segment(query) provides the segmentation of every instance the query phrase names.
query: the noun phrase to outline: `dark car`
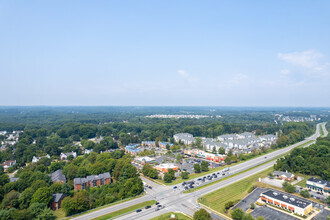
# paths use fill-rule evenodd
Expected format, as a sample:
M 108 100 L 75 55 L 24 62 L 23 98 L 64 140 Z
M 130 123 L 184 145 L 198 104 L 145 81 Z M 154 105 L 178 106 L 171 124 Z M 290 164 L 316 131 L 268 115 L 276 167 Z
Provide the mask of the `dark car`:
M 183 181 L 182 186 L 186 185 L 186 182 L 184 182 Z
M 147 209 L 151 208 L 150 204 L 149 206 L 146 206 L 145 209 Z
M 188 187 L 186 185 L 185 190 L 188 190 Z
M 149 189 L 152 189 L 151 185 L 150 187 L 149 185 Z
M 159 202 L 156 202 L 155 205 L 159 205 Z
M 137 213 L 143 211 L 141 209 L 137 209 L 136 211 Z
M 222 175 L 225 175 L 225 173 L 222 173 Z
M 177 187 L 178 186 L 174 186 L 173 189 L 176 189 Z
M 159 208 L 163 206 L 161 205 L 156 206 Z

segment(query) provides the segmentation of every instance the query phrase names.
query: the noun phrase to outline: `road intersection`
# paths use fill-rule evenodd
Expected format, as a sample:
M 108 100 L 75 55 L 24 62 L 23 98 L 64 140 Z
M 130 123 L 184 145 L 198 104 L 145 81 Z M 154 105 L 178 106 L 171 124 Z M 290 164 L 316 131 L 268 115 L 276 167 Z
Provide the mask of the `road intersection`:
M 213 180 L 203 184 L 206 184 L 218 180 L 227 176 L 232 176 L 232 177 L 205 187 L 191 193 L 183 193 L 183 187 L 179 184 L 172 186 L 159 185 L 143 177 L 141 177 L 145 183 L 152 187 L 152 189 L 147 189 L 145 196 L 115 205 L 84 214 L 71 219 L 80 220 L 92 219 L 118 210 L 149 200 L 156 200 L 164 207 L 156 211 L 156 206 L 149 209 L 143 209 L 143 211 L 138 213 L 134 212 L 119 217 L 116 219 L 124 220 L 128 220 L 132 219 L 137 220 L 142 220 L 151 219 L 162 214 L 169 212 L 181 212 L 191 216 L 201 207 L 197 202 L 197 198 L 234 183 L 250 176 L 258 173 L 272 166 L 277 162 L 274 159 L 283 154 L 300 145 L 308 143 L 305 147 L 311 145 L 310 141 L 313 140 L 320 136 L 320 129 L 322 127 L 325 137 L 328 133 L 325 128 L 325 123 L 321 123 L 316 126 L 316 131 L 314 135 L 300 142 L 285 148 L 283 148 L 265 155 L 240 163 L 231 167 L 228 175 L 222 176 L 221 174 L 218 179 L 213 178 Z M 217 214 L 209 210 L 212 216 L 212 219 L 226 219 L 226 216 L 221 216 L 221 213 Z M 239 174 L 238 173 L 245 170 L 247 171 Z M 198 182 L 196 177 L 194 181 Z M 173 189 L 176 185 L 177 189 Z

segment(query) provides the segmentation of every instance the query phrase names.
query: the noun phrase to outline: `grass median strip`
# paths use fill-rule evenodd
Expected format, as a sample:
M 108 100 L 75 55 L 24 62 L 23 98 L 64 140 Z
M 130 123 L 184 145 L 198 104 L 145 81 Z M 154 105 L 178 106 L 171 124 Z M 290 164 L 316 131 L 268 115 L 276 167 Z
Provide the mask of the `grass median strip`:
M 130 212 L 134 211 L 138 209 L 144 208 L 146 206 L 150 206 L 156 203 L 156 201 L 155 200 L 151 200 L 149 201 L 148 201 L 136 204 L 137 205 L 130 206 L 126 208 L 118 210 L 96 218 L 93 219 L 96 220 L 105 220 L 113 218 Z
M 175 219 L 180 220 L 192 220 L 192 218 L 187 216 L 188 215 L 185 215 L 181 213 L 175 213 L 169 212 L 151 219 L 152 220 L 167 220 L 171 219 L 171 215 L 173 214 L 175 215 Z
M 248 193 L 248 191 L 258 179 L 260 177 L 265 177 L 267 176 L 269 172 L 271 172 L 273 168 L 268 168 L 268 169 L 239 181 L 230 185 L 215 191 L 211 193 L 199 198 L 198 201 L 202 204 L 221 213 L 226 214 L 227 214 L 225 210 L 225 203 L 229 202 L 230 201 L 240 200 L 245 197 Z

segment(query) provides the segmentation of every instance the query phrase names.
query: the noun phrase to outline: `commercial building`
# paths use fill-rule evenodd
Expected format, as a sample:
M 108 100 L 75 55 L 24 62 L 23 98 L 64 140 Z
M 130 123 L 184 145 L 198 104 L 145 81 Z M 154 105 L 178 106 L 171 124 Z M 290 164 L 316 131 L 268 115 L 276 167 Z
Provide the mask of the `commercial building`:
M 311 190 L 316 192 L 320 192 L 325 194 L 328 195 L 330 194 L 330 182 L 325 180 L 323 180 L 316 178 L 312 177 L 306 181 L 306 187 Z
M 87 188 L 88 187 L 94 187 L 103 185 L 111 183 L 110 182 L 110 173 L 108 172 L 102 174 L 96 175 L 87 176 L 86 178 L 74 178 L 74 190 L 83 190 Z
M 276 178 L 282 179 L 287 181 L 291 181 L 294 180 L 295 175 L 291 173 L 286 171 L 287 172 L 279 171 L 274 171 L 273 174 Z
M 306 216 L 311 212 L 313 207 L 311 202 L 305 199 L 299 198 L 299 197 L 277 191 L 271 190 L 266 191 L 260 194 L 260 199 L 264 202 L 278 207 L 284 209 L 302 216 Z
M 159 171 L 164 173 L 168 172 L 169 169 L 178 170 L 179 168 L 179 167 L 171 163 L 166 163 L 158 165 L 154 168 L 157 169 Z
M 135 162 L 141 164 L 152 163 L 156 162 L 155 158 L 146 156 L 144 157 L 136 157 L 134 160 Z

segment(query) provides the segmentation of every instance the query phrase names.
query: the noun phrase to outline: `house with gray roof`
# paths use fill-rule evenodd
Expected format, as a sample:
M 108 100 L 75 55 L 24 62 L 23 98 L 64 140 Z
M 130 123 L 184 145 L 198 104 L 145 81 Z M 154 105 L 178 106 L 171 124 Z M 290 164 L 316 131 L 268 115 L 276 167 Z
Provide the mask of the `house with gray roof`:
M 56 171 L 51 174 L 48 175 L 50 176 L 53 183 L 66 183 L 66 178 L 61 169 L 60 169 Z
M 189 145 L 195 142 L 195 139 L 192 134 L 186 133 L 177 133 L 179 134 L 175 134 L 173 137 L 176 142 L 179 142 L 180 141 L 187 145 Z
M 281 171 L 275 171 L 274 170 L 273 175 L 276 177 L 280 179 L 286 180 L 288 181 L 292 181 L 294 179 L 295 175 L 291 173 L 286 171 L 287 172 Z
M 61 208 L 61 204 L 62 200 L 66 197 L 66 195 L 62 193 L 55 193 L 57 194 L 52 194 L 52 198 L 51 207 L 52 210 L 56 210 L 60 208 Z

